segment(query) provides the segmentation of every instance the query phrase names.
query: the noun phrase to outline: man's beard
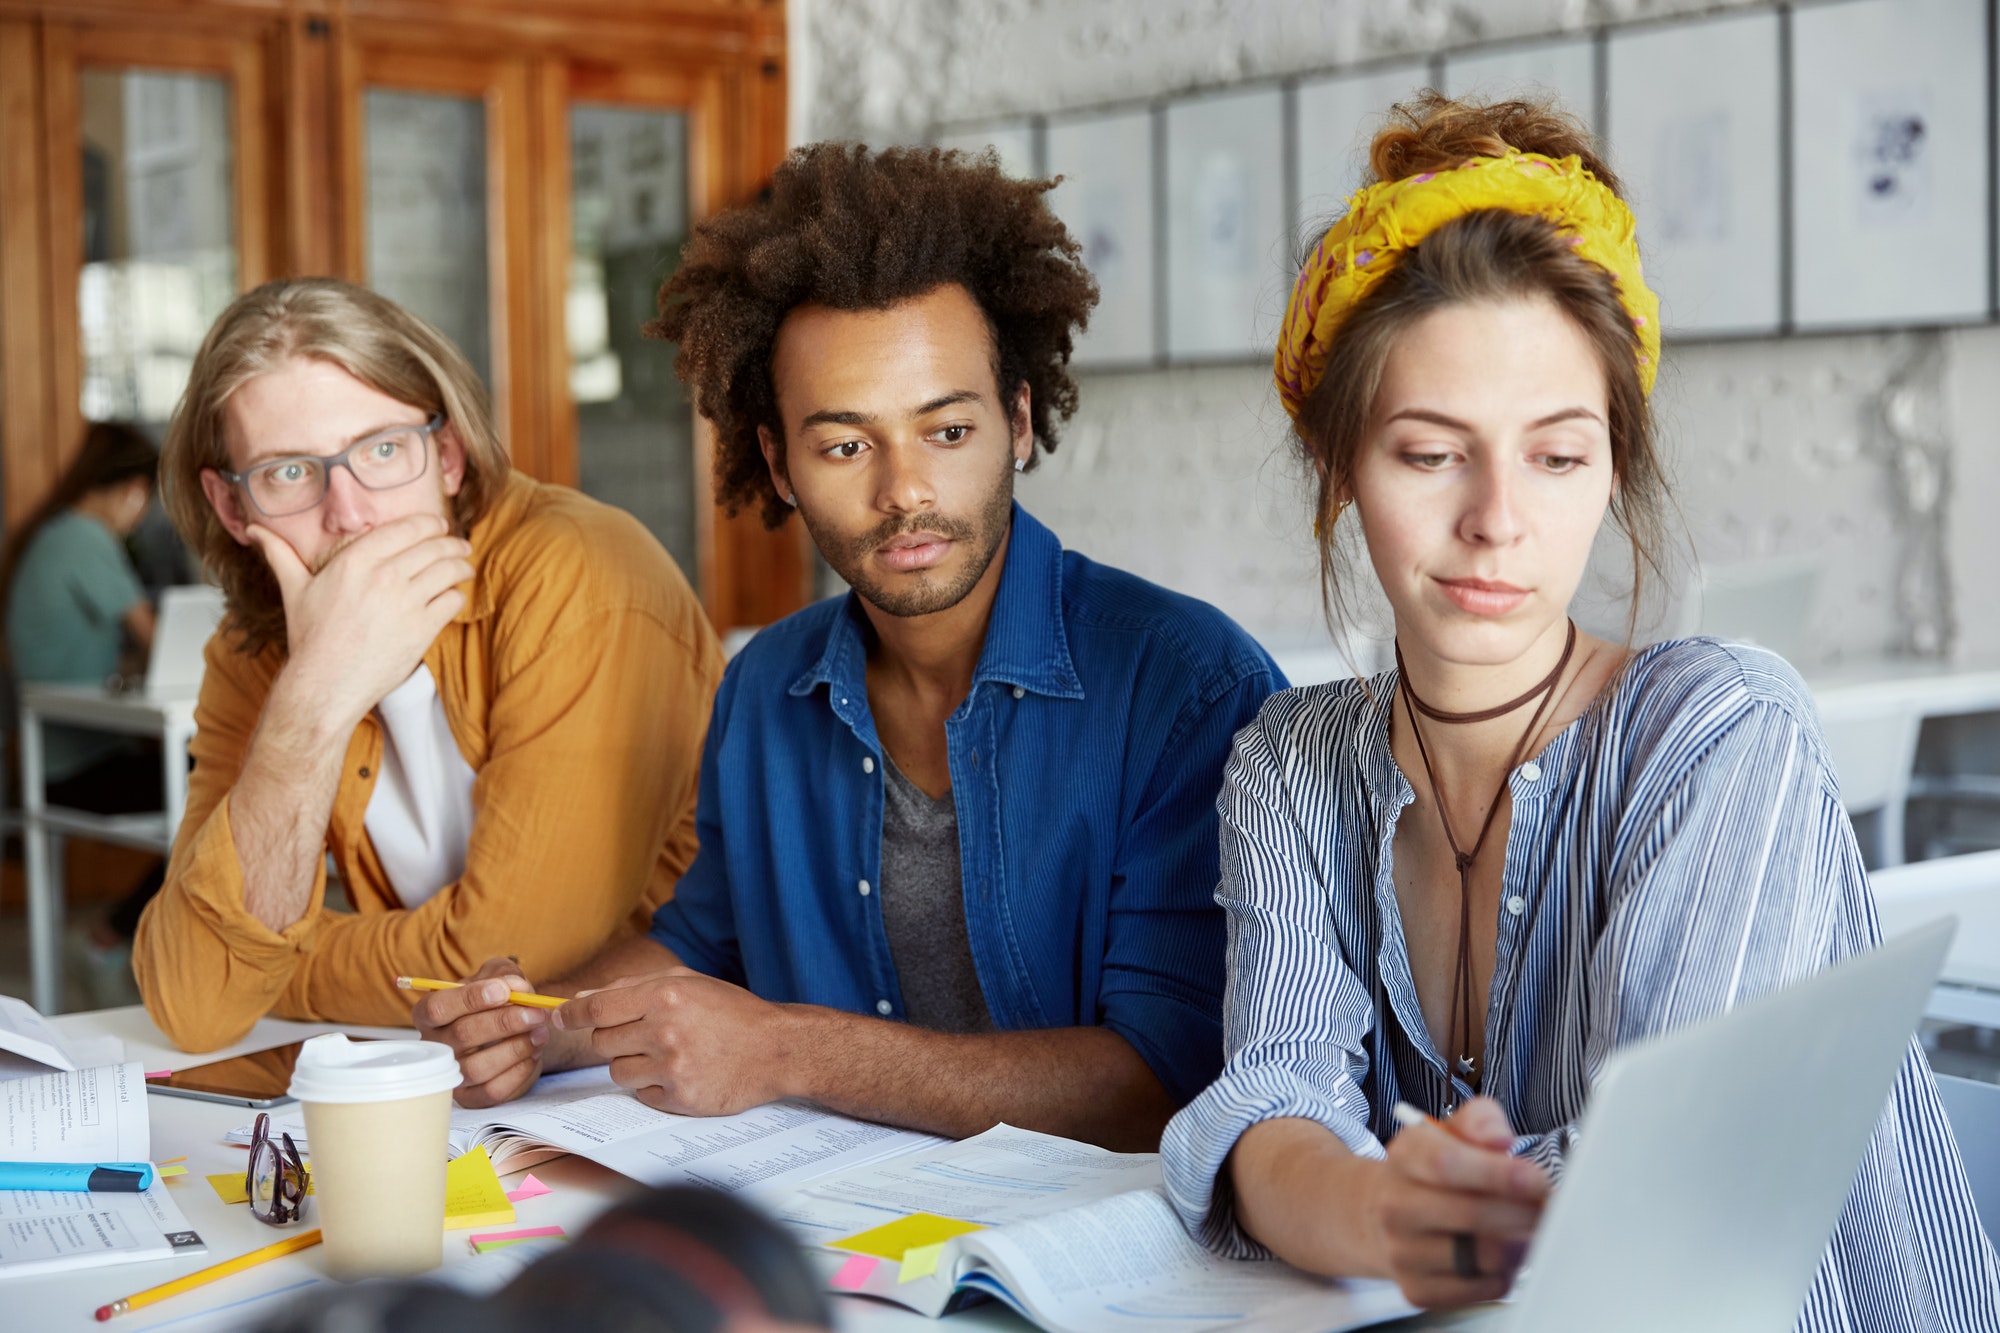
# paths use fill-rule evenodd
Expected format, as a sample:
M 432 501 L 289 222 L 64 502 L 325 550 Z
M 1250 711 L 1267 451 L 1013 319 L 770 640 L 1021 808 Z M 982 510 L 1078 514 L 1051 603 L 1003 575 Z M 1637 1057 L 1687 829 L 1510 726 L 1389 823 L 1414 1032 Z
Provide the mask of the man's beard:
M 1011 456 L 993 491 L 971 520 L 934 513 L 918 514 L 888 520 L 862 536 L 849 538 L 817 523 L 802 507 L 800 514 L 824 559 L 866 601 L 887 614 L 901 618 L 932 614 L 956 606 L 985 575 L 1009 530 L 1013 495 Z M 871 575 L 870 559 L 881 546 L 899 536 L 917 533 L 930 534 L 958 543 L 974 554 L 953 577 L 945 578 L 930 570 L 903 576 L 890 586 Z

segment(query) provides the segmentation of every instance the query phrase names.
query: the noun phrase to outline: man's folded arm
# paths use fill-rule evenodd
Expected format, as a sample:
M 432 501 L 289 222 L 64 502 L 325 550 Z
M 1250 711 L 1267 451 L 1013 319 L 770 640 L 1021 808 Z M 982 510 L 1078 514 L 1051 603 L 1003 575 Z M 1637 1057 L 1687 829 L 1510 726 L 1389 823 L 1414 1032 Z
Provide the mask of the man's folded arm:
M 321 916 L 320 928 L 277 1009 L 286 1016 L 407 1024 L 412 998 L 391 985 L 398 973 L 454 978 L 469 975 L 491 956 L 514 956 L 529 979 L 552 979 L 577 969 L 620 935 L 654 869 L 663 841 L 694 800 L 697 765 L 718 663 L 644 612 L 625 610 L 597 616 L 549 642 L 497 690 L 489 717 L 491 752 L 475 778 L 473 826 L 463 875 L 414 910 Z

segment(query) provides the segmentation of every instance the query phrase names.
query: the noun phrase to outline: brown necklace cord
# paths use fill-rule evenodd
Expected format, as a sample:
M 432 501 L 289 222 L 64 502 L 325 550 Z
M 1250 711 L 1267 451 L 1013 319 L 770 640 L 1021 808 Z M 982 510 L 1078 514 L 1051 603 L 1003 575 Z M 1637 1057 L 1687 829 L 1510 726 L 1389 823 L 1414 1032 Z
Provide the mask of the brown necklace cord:
M 1516 699 L 1489 709 L 1466 713 L 1453 713 L 1435 709 L 1416 696 L 1397 643 L 1396 654 L 1399 687 L 1409 707 L 1412 730 L 1437 812 L 1460 876 L 1460 917 L 1446 1047 L 1454 1054 L 1447 1057 L 1475 1088 L 1484 1080 L 1468 1053 L 1472 1028 L 1472 996 L 1469 935 L 1472 868 L 1494 824 L 1500 800 L 1511 776 L 1555 699 L 1555 689 L 1572 658 L 1578 631 L 1570 620 L 1564 650 L 1550 674 Z M 1489 721 L 1517 710 L 1540 695 L 1539 705 L 1508 760 L 1475 842 L 1469 852 L 1462 850 L 1455 836 L 1416 715 L 1453 725 Z M 1450 1079 L 1447 1072 L 1448 1103 Z

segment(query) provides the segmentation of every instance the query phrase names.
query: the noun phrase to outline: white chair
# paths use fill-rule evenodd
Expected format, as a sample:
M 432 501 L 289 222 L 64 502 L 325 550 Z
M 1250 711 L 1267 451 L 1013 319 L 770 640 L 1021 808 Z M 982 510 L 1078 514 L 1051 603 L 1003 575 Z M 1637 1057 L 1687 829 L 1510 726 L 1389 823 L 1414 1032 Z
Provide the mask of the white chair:
M 1884 937 L 1900 934 L 1946 915 L 1955 915 L 1960 922 L 1928 1012 L 1931 1018 L 2000 1029 L 2000 850 L 1911 863 L 1874 872 L 1870 877 Z
M 1979 1216 L 1989 1238 L 2000 1245 L 2000 1085 L 1941 1074 L 1935 1076 L 1938 1090 L 1962 1156 Z
M 1841 800 L 1851 819 L 1871 814 L 1877 815 L 1871 860 L 1876 867 L 1899 867 L 1905 860 L 1905 820 L 1922 717 L 1913 709 L 1870 715 L 1824 717 L 1821 723 L 1840 789 Z
M 1806 557 L 1781 557 L 1768 559 L 1703 565 L 1682 600 L 1680 612 L 1681 635 L 1706 635 L 1756 644 L 1795 662 L 1803 661 L 1807 642 L 1806 630 L 1821 575 L 1818 562 Z

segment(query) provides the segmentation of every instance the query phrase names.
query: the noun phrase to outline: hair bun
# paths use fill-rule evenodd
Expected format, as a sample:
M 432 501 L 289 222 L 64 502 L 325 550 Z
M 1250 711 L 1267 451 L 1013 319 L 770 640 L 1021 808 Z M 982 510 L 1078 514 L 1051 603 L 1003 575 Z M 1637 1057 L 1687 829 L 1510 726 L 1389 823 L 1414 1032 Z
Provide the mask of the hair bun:
M 1453 169 L 1472 157 L 1502 157 L 1509 149 L 1560 159 L 1574 155 L 1604 185 L 1622 197 L 1620 184 L 1598 155 L 1596 140 L 1580 121 L 1551 100 L 1512 99 L 1487 102 L 1454 100 L 1432 90 L 1391 107 L 1384 127 L 1373 137 L 1368 165 L 1377 181 L 1400 180 L 1426 172 Z

